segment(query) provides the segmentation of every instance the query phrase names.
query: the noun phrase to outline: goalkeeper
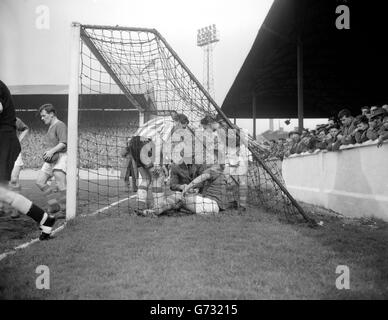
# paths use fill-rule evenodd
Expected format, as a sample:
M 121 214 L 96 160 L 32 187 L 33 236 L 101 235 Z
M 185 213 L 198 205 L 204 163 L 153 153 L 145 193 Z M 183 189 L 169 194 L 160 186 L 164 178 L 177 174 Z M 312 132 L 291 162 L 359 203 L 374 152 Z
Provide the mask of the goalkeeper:
M 0 83 L 0 167 L 0 202 L 5 203 L 22 213 L 27 215 L 37 222 L 42 232 L 40 236 L 40 240 L 45 240 L 49 238 L 55 221 L 55 217 L 49 215 L 25 197 L 13 191 L 9 190 L 9 182 L 14 164 L 21 150 L 20 143 L 16 134 L 16 119 L 14 106 L 9 89 L 1 80 Z
M 65 218 L 66 192 L 66 178 L 67 156 L 67 128 L 64 122 L 58 119 L 56 115 L 56 110 L 52 104 L 44 104 L 39 109 L 40 119 L 49 127 L 45 139 L 45 144 L 46 150 L 43 155 L 44 164 L 38 174 L 36 184 L 40 190 L 44 193 L 47 198 L 49 213 L 57 213 L 55 218 Z M 53 176 L 57 186 L 49 186 L 47 183 Z

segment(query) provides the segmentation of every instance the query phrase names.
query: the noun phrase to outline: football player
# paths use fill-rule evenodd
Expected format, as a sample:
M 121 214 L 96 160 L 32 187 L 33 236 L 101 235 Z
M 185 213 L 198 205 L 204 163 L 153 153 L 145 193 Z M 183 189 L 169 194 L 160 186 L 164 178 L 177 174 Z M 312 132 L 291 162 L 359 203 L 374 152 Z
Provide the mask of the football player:
M 43 155 L 44 164 L 38 174 L 36 184 L 42 192 L 46 195 L 48 204 L 48 213 L 57 213 L 56 218 L 61 219 L 65 218 L 66 192 L 66 178 L 67 156 L 67 128 L 64 122 L 58 119 L 56 115 L 56 110 L 52 104 L 44 104 L 39 109 L 40 119 L 49 127 L 45 139 L 45 146 L 47 149 Z M 55 178 L 56 186 L 49 186 L 47 182 L 53 177 Z
M 0 203 L 5 203 L 22 213 L 27 215 L 37 222 L 41 231 L 40 240 L 45 240 L 49 239 L 56 218 L 47 213 L 28 199 L 25 197 L 9 189 L 9 183 L 14 164 L 21 150 L 20 143 L 16 134 L 16 120 L 14 104 L 8 87 L 0 80 L 0 166 Z

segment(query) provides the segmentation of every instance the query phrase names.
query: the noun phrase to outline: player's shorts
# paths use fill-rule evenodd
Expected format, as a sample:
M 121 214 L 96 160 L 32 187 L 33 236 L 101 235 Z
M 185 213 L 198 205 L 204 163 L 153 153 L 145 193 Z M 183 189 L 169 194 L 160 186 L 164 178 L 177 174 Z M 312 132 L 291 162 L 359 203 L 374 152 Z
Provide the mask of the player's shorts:
M 53 171 L 61 171 L 66 174 L 67 166 L 67 153 L 59 153 L 59 157 L 57 161 L 53 163 L 49 163 L 45 162 L 42 167 L 41 170 L 42 171 L 48 175 L 51 176 L 53 175 Z
M 185 198 L 185 207 L 191 211 L 197 214 L 202 215 L 218 213 L 220 209 L 217 202 L 213 199 L 208 198 L 201 195 L 192 194 L 188 194 Z
M 146 169 L 151 167 L 150 163 L 147 164 L 143 163 L 141 155 L 142 150 L 144 146 L 145 146 L 152 141 L 150 139 L 146 141 L 142 141 L 140 136 L 133 136 L 129 143 L 129 149 L 132 156 L 138 168 L 146 168 Z M 148 156 L 151 157 L 152 155 L 152 147 L 146 150 L 148 150 Z
M 18 156 L 21 151 L 20 143 L 16 135 L 16 132 L 0 132 L 0 151 L 1 149 L 0 156 L 0 182 L 10 181 L 13 168 L 16 160 Z
M 23 167 L 24 165 L 24 163 L 22 157 L 22 153 L 20 152 L 15 162 L 15 166 Z

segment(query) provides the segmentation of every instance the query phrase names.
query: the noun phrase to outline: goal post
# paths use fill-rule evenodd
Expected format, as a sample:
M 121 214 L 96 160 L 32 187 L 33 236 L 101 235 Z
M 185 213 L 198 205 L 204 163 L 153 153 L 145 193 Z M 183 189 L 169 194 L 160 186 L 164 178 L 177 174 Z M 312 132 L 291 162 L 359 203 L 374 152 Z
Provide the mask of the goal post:
M 77 204 L 77 192 L 78 170 L 77 166 L 78 152 L 78 123 L 79 101 L 79 73 L 80 51 L 80 34 L 81 24 L 74 22 L 71 26 L 70 60 L 70 75 L 68 96 L 68 143 L 67 180 L 66 203 L 66 220 L 72 219 L 76 216 Z
M 154 29 L 84 25 L 73 23 L 71 34 L 71 64 L 69 88 L 68 123 L 67 221 L 80 213 L 100 212 L 113 209 L 119 212 L 127 212 L 131 210 L 130 200 L 135 196 L 128 184 L 128 167 L 124 156 L 128 141 L 143 124 L 156 117 L 168 122 L 172 112 L 184 114 L 188 118 L 192 133 L 201 127 L 200 121 L 206 116 L 215 117 L 220 116 L 222 120 L 221 128 L 227 130 L 235 127 L 210 95 L 164 38 Z M 266 160 L 266 152 L 258 142 L 248 135 L 247 142 L 249 158 L 244 191 L 252 204 L 280 213 L 288 219 L 300 217 L 309 222 L 314 222 L 286 189 L 281 174 L 279 164 Z M 240 180 L 232 178 L 238 186 Z M 156 128 L 149 128 L 155 132 Z

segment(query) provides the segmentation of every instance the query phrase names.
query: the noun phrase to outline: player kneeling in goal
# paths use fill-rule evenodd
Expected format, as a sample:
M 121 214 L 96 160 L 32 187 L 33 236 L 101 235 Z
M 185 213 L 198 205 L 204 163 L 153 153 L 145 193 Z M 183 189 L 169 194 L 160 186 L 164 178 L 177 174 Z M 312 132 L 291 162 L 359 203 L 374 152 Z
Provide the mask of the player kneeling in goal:
M 168 203 L 163 191 L 164 180 L 168 174 L 167 169 L 162 165 L 155 165 L 153 160 L 154 156 L 154 145 L 150 138 L 138 136 L 133 136 L 129 144 L 129 152 L 133 160 L 135 166 L 140 174 L 141 181 L 137 187 L 137 206 L 134 210 L 137 214 L 141 215 L 145 214 L 149 204 L 148 191 L 151 187 L 154 207 L 162 207 L 165 211 L 169 206 L 166 204 Z
M 228 180 L 224 173 L 225 165 L 221 164 L 215 164 L 209 168 L 187 185 L 186 184 L 182 193 L 178 192 L 167 197 L 165 197 L 166 201 L 161 205 L 145 211 L 145 213 L 149 215 L 154 214 L 159 215 L 165 211 L 172 208 L 177 209 L 180 207 L 184 208 L 195 214 L 204 215 L 216 214 L 220 212 L 236 206 L 236 201 L 231 199 L 227 191 Z M 202 193 L 197 193 L 192 190 L 201 185 L 203 185 Z
M 225 164 L 215 164 L 206 170 L 186 186 L 182 194 L 184 207 L 196 214 L 204 215 L 211 214 L 216 214 L 220 212 L 236 206 L 236 201 L 231 198 L 227 191 L 228 179 L 224 172 L 225 168 Z M 192 189 L 201 184 L 203 184 L 203 188 L 201 194 L 189 193 Z

